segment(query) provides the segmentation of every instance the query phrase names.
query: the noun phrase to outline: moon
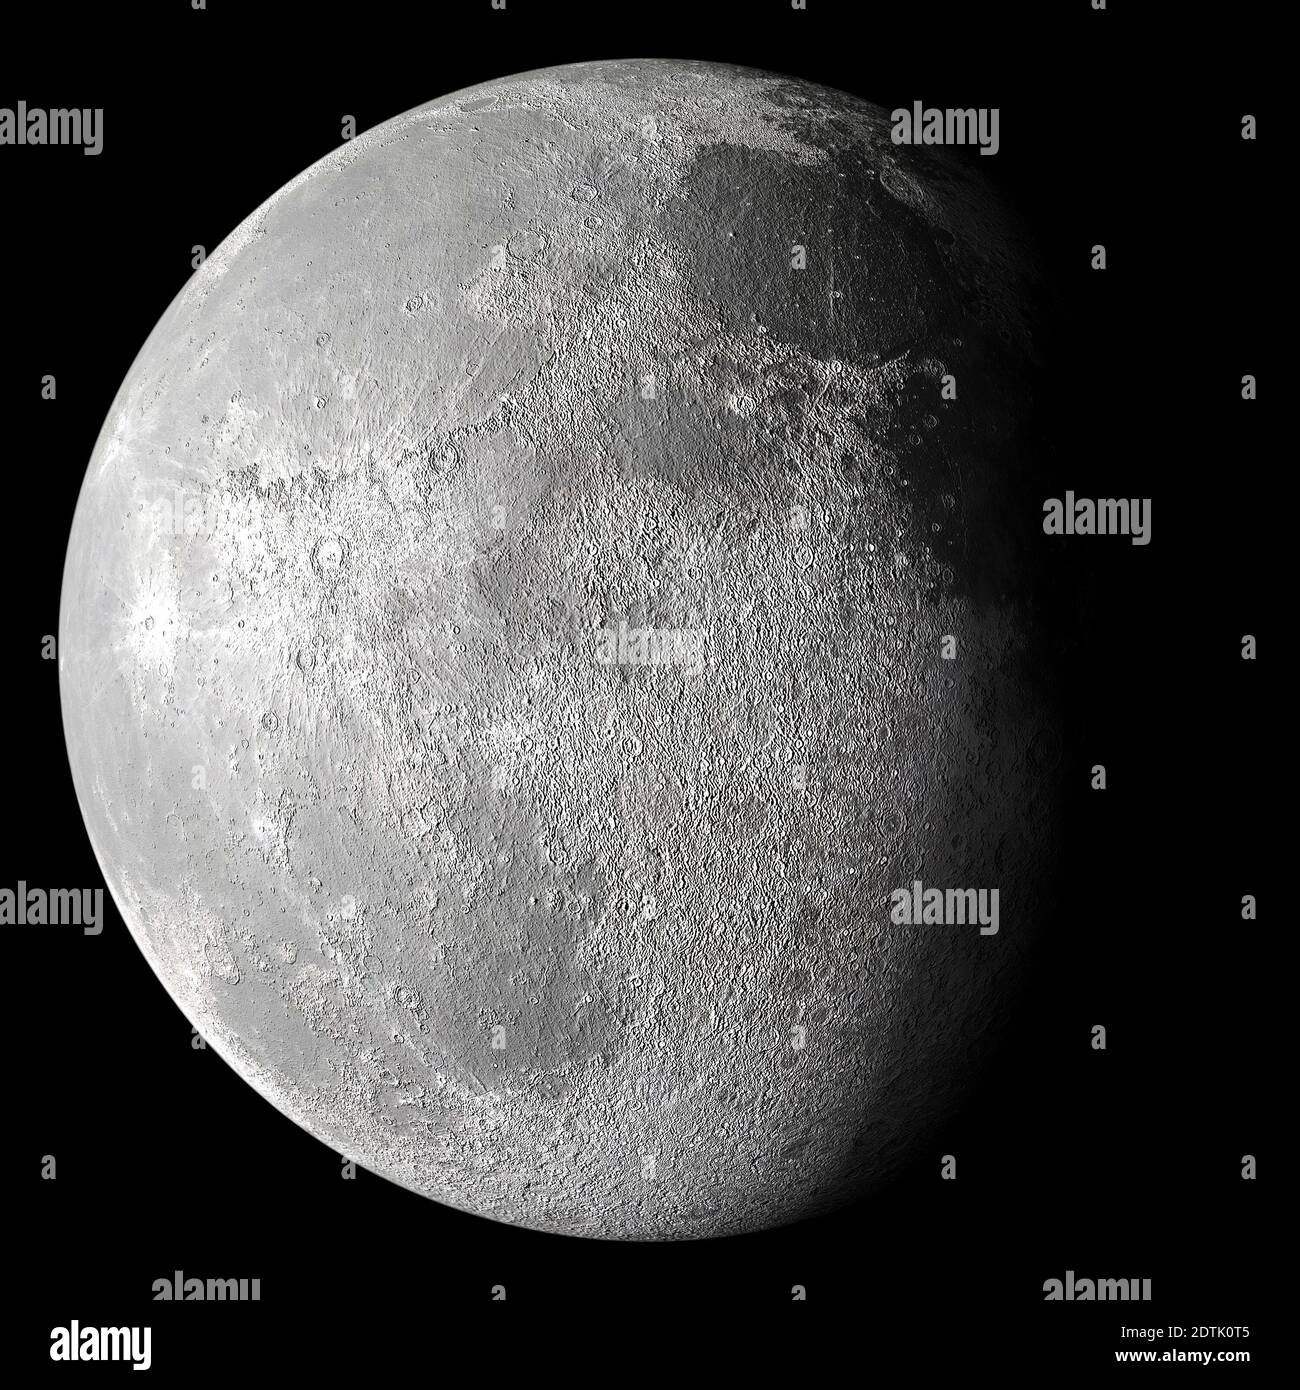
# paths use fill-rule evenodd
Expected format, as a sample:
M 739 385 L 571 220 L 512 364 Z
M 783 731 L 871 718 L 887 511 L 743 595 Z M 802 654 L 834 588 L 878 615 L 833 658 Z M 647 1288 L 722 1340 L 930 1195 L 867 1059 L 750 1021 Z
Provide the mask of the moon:
M 794 78 L 704 62 L 623 60 L 534 71 L 457 92 L 349 140 L 274 194 L 208 256 L 154 328 L 114 400 L 91 459 L 69 538 L 60 615 L 60 686 L 69 758 L 83 819 L 122 919 L 174 1001 L 224 1061 L 278 1109 L 347 1159 L 442 1204 L 543 1232 L 636 1241 L 700 1239 L 761 1230 L 836 1209 L 881 1187 L 960 1105 L 1012 1000 L 1050 888 L 1059 728 L 1029 620 L 1029 553 L 1014 502 L 1039 351 L 1033 312 L 1038 275 L 1026 237 L 966 154 L 893 143 L 887 111 Z M 995 921 L 900 921 L 897 905 L 914 886 L 998 904 Z

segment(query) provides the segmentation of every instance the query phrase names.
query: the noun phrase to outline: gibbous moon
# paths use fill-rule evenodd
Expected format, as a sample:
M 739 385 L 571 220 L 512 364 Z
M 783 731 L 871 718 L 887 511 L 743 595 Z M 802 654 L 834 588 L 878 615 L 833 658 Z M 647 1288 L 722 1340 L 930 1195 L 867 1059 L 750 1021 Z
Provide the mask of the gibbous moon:
M 262 1097 L 345 1157 L 438 1202 L 537 1230 L 632 1241 L 752 1232 L 833 1209 L 870 1191 L 922 1146 L 968 1087 L 1043 912 L 1055 814 L 1047 787 L 1059 740 L 1026 620 L 1022 530 L 1011 497 L 1036 361 L 1033 262 L 969 153 L 892 144 L 888 112 L 804 81 L 708 63 L 631 60 L 534 71 L 450 95 L 346 142 L 263 203 L 201 266 L 163 316 L 120 387 L 91 459 L 68 546 L 58 645 L 67 744 L 81 809 L 108 885 L 141 951 L 193 1026 Z

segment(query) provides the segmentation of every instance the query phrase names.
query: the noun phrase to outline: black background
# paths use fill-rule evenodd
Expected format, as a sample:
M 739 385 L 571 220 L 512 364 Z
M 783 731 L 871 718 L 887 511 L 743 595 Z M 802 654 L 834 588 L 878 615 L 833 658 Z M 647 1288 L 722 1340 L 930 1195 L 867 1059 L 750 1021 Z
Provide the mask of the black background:
M 341 1182 L 339 1157 L 274 1111 L 211 1053 L 191 1050 L 191 1030 L 144 962 L 110 903 L 103 936 L 9 926 L 5 931 L 11 1137 L 4 1154 L 19 1287 L 9 1303 L 9 1356 L 48 1373 L 49 1328 L 62 1323 L 152 1325 L 155 1374 L 332 1364 L 351 1347 L 379 1363 L 409 1335 L 450 1334 L 502 1284 L 509 1311 L 568 1313 L 566 1337 L 600 1326 L 668 1329 L 699 1314 L 729 1337 L 759 1326 L 777 1341 L 829 1310 L 854 1339 L 863 1375 L 891 1352 L 917 1369 L 957 1350 L 988 1371 L 1023 1362 L 1049 1373 L 1112 1366 L 1121 1325 L 1248 1324 L 1250 1341 L 1183 1345 L 1250 1349 L 1255 1367 L 1271 1361 L 1265 1258 L 1279 1168 L 1270 1065 L 1282 1035 L 1274 957 L 1281 931 L 1273 782 L 1281 779 L 1267 673 L 1274 653 L 1263 605 L 1287 522 L 1268 422 L 1277 416 L 1275 131 L 1258 55 L 1273 44 L 1259 6 L 1209 7 L 1060 4 L 882 6 L 811 1 L 590 6 L 529 0 L 331 9 L 215 2 L 205 14 L 180 3 L 85 15 L 65 5 L 12 36 L 0 61 L 0 105 L 105 107 L 105 152 L 0 147 L 5 314 L 0 356 L 9 452 L 4 624 L 11 660 L 2 886 L 103 883 L 79 818 L 63 748 L 55 663 L 40 661 L 41 638 L 56 631 L 64 547 L 81 479 L 110 400 L 152 326 L 190 273 L 191 246 L 214 248 L 257 204 L 337 144 L 344 113 L 364 129 L 446 92 L 515 71 L 599 57 L 682 56 L 770 67 L 845 89 L 883 105 L 999 106 L 1002 150 L 979 165 L 1033 226 L 1058 294 L 1040 495 L 1152 497 L 1152 545 L 1105 538 L 1051 543 L 1059 644 L 1068 664 L 1066 910 L 1046 933 L 1018 1026 L 986 1085 L 900 1182 L 850 1212 L 757 1236 L 691 1244 L 621 1245 L 522 1232 L 434 1205 L 365 1172 Z M 259 1305 L 153 1304 L 150 1283 L 173 1272 L 262 1278 Z M 1150 1277 L 1155 1300 L 1136 1307 L 1042 1302 L 1042 1282 L 1070 1270 L 1096 1277 Z M 1238 659 L 1243 632 L 1261 638 L 1262 665 Z M 1264 399 L 1242 403 L 1240 375 L 1259 374 Z M 1244 892 L 1259 895 L 1261 921 L 1239 920 Z M 958 1155 L 958 1181 L 938 1180 L 941 1153 Z M 1242 113 L 1260 118 L 1261 140 L 1240 140 Z M 1107 764 L 1109 790 L 1088 790 L 1092 763 Z M 1104 274 L 1088 267 L 1093 242 L 1109 248 Z M 1260 1181 L 1240 1179 L 1245 1153 L 1259 1156 Z M 58 377 L 57 402 L 39 400 L 43 374 Z M 41 1155 L 58 1157 L 57 1181 L 40 1181 Z M 1095 1023 L 1108 1028 L 1108 1051 L 1090 1048 Z

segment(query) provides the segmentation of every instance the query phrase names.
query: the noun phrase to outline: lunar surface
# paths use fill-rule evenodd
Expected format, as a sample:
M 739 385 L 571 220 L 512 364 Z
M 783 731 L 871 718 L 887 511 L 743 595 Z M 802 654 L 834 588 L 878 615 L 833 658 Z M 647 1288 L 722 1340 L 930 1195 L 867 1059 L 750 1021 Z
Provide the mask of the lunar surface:
M 886 111 L 796 79 L 705 63 L 630 60 L 535 71 L 453 94 L 348 141 L 264 202 L 202 265 L 158 323 L 119 390 L 91 459 L 69 541 L 60 622 L 60 687 L 75 790 L 107 883 L 140 949 L 194 1027 L 260 1095 L 343 1156 L 441 1203 L 536 1230 L 639 1241 L 751 1232 L 833 1209 L 866 1194 L 919 1150 L 967 1089 L 1009 1004 L 1049 888 L 1057 728 L 1031 640 L 1015 490 L 1036 357 L 1032 260 L 970 153 L 893 145 Z M 998 925 L 895 921 L 891 894 L 912 884 L 999 892 Z

